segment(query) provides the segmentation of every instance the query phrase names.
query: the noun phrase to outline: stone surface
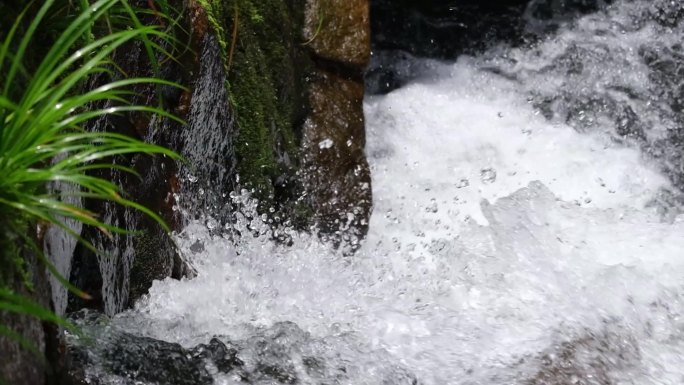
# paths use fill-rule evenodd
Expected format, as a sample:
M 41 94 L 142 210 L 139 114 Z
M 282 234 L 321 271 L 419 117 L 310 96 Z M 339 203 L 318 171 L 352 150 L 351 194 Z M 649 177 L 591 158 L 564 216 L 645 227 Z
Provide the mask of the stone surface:
M 304 17 L 302 0 L 232 0 L 221 3 L 223 8 L 222 23 L 223 39 L 226 43 L 227 86 L 230 94 L 230 104 L 235 107 L 238 131 L 236 141 L 237 171 L 240 177 L 239 186 L 254 191 L 254 195 L 262 201 L 261 208 L 264 213 L 273 207 L 283 216 L 290 216 L 292 205 L 303 188 L 295 176 L 300 163 L 299 139 L 301 135 L 301 124 L 307 112 L 307 80 L 312 68 L 311 60 L 301 46 L 302 41 L 301 30 Z
M 86 201 L 85 206 L 100 215 L 110 223 L 138 233 L 107 237 L 96 229 L 85 228 L 82 236 L 92 242 L 103 254 L 97 255 L 81 245 L 75 249 L 70 280 L 92 295 L 93 300 L 85 301 L 70 295 L 68 311 L 74 311 L 84 307 L 94 308 L 113 314 L 130 306 L 149 289 L 153 280 L 171 276 L 179 278 L 191 272 L 180 256 L 171 238 L 158 223 L 140 212 L 108 203 Z M 175 198 L 184 186 L 179 175 L 182 171 L 174 161 L 166 157 L 137 154 L 129 157 L 116 157 L 112 162 L 135 169 L 140 176 L 127 175 L 116 170 L 105 171 L 97 175 L 119 183 L 127 197 L 157 213 L 174 230 L 180 230 L 184 219 L 174 207 L 179 205 Z M 208 64 L 201 60 L 202 47 L 208 46 L 191 38 L 192 50 L 176 52 L 178 61 L 168 61 L 155 73 L 141 43 L 131 42 L 114 56 L 117 63 L 130 76 L 160 76 L 168 80 L 195 88 Z M 200 140 L 204 138 L 192 130 L 192 120 L 187 126 L 170 119 L 159 119 L 140 114 L 98 120 L 90 129 L 97 131 L 113 131 L 165 146 L 185 155 L 182 133 L 189 132 Z M 201 105 L 196 100 L 193 105 L 190 94 L 176 88 L 141 85 L 136 88 L 137 93 L 135 102 L 145 105 L 154 105 L 161 102 L 170 110 L 178 113 L 179 117 L 190 120 L 194 106 Z M 196 23 L 189 28 L 192 38 L 206 35 L 206 15 L 190 13 L 180 22 L 189 24 L 191 19 Z M 107 79 L 96 79 L 91 86 L 95 86 Z M 224 111 L 225 104 L 215 108 Z
M 640 358 L 640 351 L 635 339 L 621 331 L 605 331 L 597 333 L 589 331 L 584 335 L 575 339 L 561 343 L 539 358 L 540 367 L 535 376 L 523 384 L 527 385 L 614 385 L 618 383 L 613 377 L 613 372 L 617 370 L 627 372 Z
M 230 378 L 234 383 L 255 384 L 329 384 L 356 383 L 372 370 L 379 383 L 417 385 L 419 381 L 406 367 L 389 363 L 378 367 L 363 361 L 357 362 L 341 359 L 340 353 L 331 349 L 324 340 L 317 339 L 291 322 L 279 322 L 267 328 L 259 328 L 250 336 L 242 340 L 232 340 L 224 336 L 214 337 L 208 342 L 189 348 L 147 337 L 138 336 L 122 331 L 110 322 L 106 316 L 88 310 L 71 316 L 77 324 L 83 328 L 89 338 L 69 338 L 69 363 L 76 366 L 77 371 L 67 366 L 62 368 L 64 384 L 136 385 L 141 382 L 168 385 L 206 385 L 219 383 L 218 378 Z
M 560 23 L 571 20 L 579 15 L 595 11 L 613 0 L 465 0 L 458 1 L 446 0 L 421 1 L 417 0 L 371 0 L 371 16 L 374 50 L 400 49 L 418 56 L 435 57 L 452 59 L 464 53 L 471 54 L 505 41 L 514 44 L 535 39 L 541 34 L 555 31 Z
M 418 56 L 453 58 L 463 53 L 468 53 L 499 41 L 519 38 L 522 34 L 524 25 L 521 19 L 529 0 L 506 0 L 502 1 L 472 0 L 456 1 L 446 0 L 425 1 L 407 0 L 371 0 L 371 18 L 374 50 L 404 50 Z
M 570 22 L 580 15 L 596 11 L 613 0 L 443 0 L 424 1 L 415 0 L 371 0 L 371 22 L 373 59 L 366 76 L 369 93 L 386 93 L 403 85 L 412 77 L 404 73 L 406 64 L 400 57 L 406 55 L 452 60 L 463 54 L 475 55 L 502 43 L 516 45 L 532 43 L 557 30 L 562 23 Z
M 362 111 L 363 85 L 362 75 L 370 56 L 370 38 L 367 0 L 339 1 L 270 0 L 266 1 L 236 0 L 221 2 L 207 0 L 203 1 L 224 50 L 231 105 L 235 108 L 238 133 L 235 147 L 240 187 L 249 189 L 261 202 L 260 209 L 274 217 L 286 218 L 297 228 L 307 228 L 313 223 L 327 233 L 334 233 L 343 226 L 339 216 L 346 218 L 354 201 L 360 206 L 355 215 L 368 221 L 370 196 L 368 169 L 363 153 L 364 140 Z M 331 134 L 348 149 L 333 149 L 334 157 L 322 154 L 309 142 L 319 137 L 324 139 Z M 328 175 L 325 180 L 315 179 L 311 170 Z M 360 224 L 360 218 L 346 227 L 352 228 Z M 355 233 L 362 234 L 366 231 L 361 224 Z M 346 90 L 337 96 L 338 88 Z
M 365 143 L 365 126 L 363 114 L 364 82 L 363 74 L 370 58 L 370 42 L 369 5 L 367 0 L 341 1 L 310 0 L 307 4 L 305 35 L 316 65 L 309 91 L 310 112 L 305 122 L 303 136 L 304 176 L 307 193 L 306 201 L 313 210 L 314 222 L 322 233 L 332 237 L 333 242 L 354 250 L 366 232 L 372 203 L 370 173 L 364 151 Z
M 146 381 L 155 383 L 179 385 L 208 385 L 213 383 L 213 379 L 209 374 L 200 358 L 177 344 L 121 333 L 103 354 L 104 366 L 113 374 L 135 381 Z
M 34 348 L 35 352 L 26 349 L 15 339 L 0 332 L 0 383 L 5 383 L 13 385 L 32 385 L 45 383 L 48 369 L 47 363 L 42 356 L 46 350 L 46 335 L 42 322 L 36 318 L 0 310 L 0 326 L 8 329 L 15 333 Z M 15 246 L 23 241 L 6 237 L 6 233 L 0 236 L 0 258 L 3 268 L 0 272 L 0 282 L 3 288 L 8 288 L 18 294 L 46 308 L 50 306 L 50 290 L 44 266 L 37 258 L 26 250 L 20 250 Z M 15 252 L 23 255 L 25 263 L 17 265 Z M 8 225 L 4 218 L 0 218 L 0 231 L 4 232 Z
M 306 24 L 304 30 L 304 36 L 307 44 L 316 55 L 327 60 L 362 69 L 367 65 L 370 57 L 370 39 L 369 6 L 368 0 L 309 0 L 307 4 L 306 17 Z
M 308 200 L 315 209 L 315 221 L 324 233 L 333 234 L 338 242 L 345 236 L 359 237 L 364 235 L 367 230 L 367 222 L 372 204 L 370 171 L 364 154 L 365 138 L 365 129 L 362 105 L 364 92 L 363 84 L 356 80 L 350 80 L 342 75 L 321 70 L 316 73 L 316 77 L 310 92 L 311 113 L 304 126 L 305 179 L 311 193 Z M 339 230 L 343 233 L 335 235 Z

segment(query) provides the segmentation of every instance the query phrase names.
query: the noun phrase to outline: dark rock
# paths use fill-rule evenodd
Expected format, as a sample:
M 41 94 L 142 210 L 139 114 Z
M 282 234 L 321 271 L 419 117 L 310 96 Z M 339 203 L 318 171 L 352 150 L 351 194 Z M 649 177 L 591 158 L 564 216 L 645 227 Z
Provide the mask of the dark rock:
M 4 332 L 0 333 L 0 382 L 15 385 L 26 385 L 45 384 L 49 367 L 44 358 L 46 350 L 46 332 L 41 321 L 36 317 L 0 310 L 0 326 L 11 331 L 33 347 L 34 351 L 28 350 L 15 338 L 10 337 Z M 5 229 L 16 228 L 17 224 L 8 224 L 10 218 L 0 218 L 0 262 L 3 267 L 0 272 L 0 287 L 7 289 L 44 307 L 49 308 L 51 294 L 47 279 L 45 267 L 32 252 L 17 246 L 25 243 L 22 239 L 10 236 Z M 23 263 L 19 262 L 19 255 L 23 259 Z M 28 234 L 32 232 L 27 225 Z
M 613 371 L 626 371 L 640 359 L 640 352 L 635 339 L 621 331 L 606 331 L 596 333 L 587 330 L 585 335 L 569 341 L 563 342 L 540 357 L 540 368 L 536 375 L 524 384 L 530 385 L 613 385 L 617 384 L 612 375 Z
M 244 362 L 237 357 L 238 352 L 235 347 L 228 347 L 223 342 L 216 338 L 212 338 L 208 344 L 201 344 L 192 349 L 193 356 L 209 360 L 214 363 L 218 370 L 223 373 L 229 373 L 234 370 L 244 366 Z
M 307 198 L 314 208 L 316 222 L 324 233 L 331 234 L 336 243 L 343 243 L 356 247 L 360 238 L 366 234 L 372 202 L 370 170 L 364 153 L 365 140 L 364 119 L 362 107 L 364 91 L 363 84 L 334 73 L 319 71 L 312 87 L 310 96 L 312 112 L 304 127 L 305 176 L 310 193 Z
M 100 313 L 87 310 L 69 316 L 86 333 L 82 336 L 68 338 L 68 365 L 63 366 L 60 384 L 77 385 L 84 383 L 103 385 L 123 384 L 134 385 L 139 381 L 162 385 L 197 385 L 214 384 L 211 373 L 220 373 L 246 384 L 319 384 L 352 383 L 372 369 L 380 384 L 418 384 L 417 378 L 405 368 L 374 356 L 370 365 L 363 360 L 354 363 L 322 339 L 316 339 L 292 322 L 279 322 L 270 327 L 256 329 L 253 335 L 243 340 L 230 341 L 227 337 L 214 337 L 207 343 L 188 349 L 176 344 L 123 332 L 105 316 Z M 342 349 L 355 349 L 347 346 L 336 346 Z
M 472 54 L 500 43 L 518 44 L 537 39 L 542 35 L 555 31 L 559 24 L 571 20 L 579 15 L 595 11 L 611 3 L 612 0 L 469 0 L 434 0 L 430 1 L 408 0 L 372 0 L 371 5 L 371 20 L 374 50 L 403 50 L 418 56 L 452 59 L 464 53 Z
M 173 275 L 174 265 L 174 259 L 173 254 L 178 254 L 169 251 L 175 250 L 175 246 L 170 238 L 165 234 L 161 228 L 153 228 L 152 230 L 134 237 L 133 240 L 133 245 L 135 252 L 135 256 L 130 274 L 130 288 L 129 296 L 131 303 L 147 293 L 154 280 L 160 280 Z
M 93 299 L 87 302 L 70 294 L 68 312 L 87 307 L 102 310 L 113 315 L 129 306 L 148 290 L 154 280 L 170 276 L 177 278 L 192 274 L 192 270 L 185 264 L 168 233 L 156 222 L 140 212 L 109 203 L 86 201 L 85 207 L 97 213 L 108 223 L 138 233 L 105 235 L 97 229 L 85 228 L 81 236 L 94 244 L 101 251 L 99 255 L 80 245 L 76 247 L 73 259 L 70 280 L 91 295 Z M 180 171 L 175 162 L 167 157 L 139 154 L 111 159 L 112 163 L 133 168 L 141 177 L 126 174 L 114 169 L 98 172 L 97 176 L 111 180 L 121 186 L 127 197 L 157 213 L 174 230 L 180 229 L 183 219 L 175 208 L 178 204 L 175 197 L 181 188 L 178 175 Z M 191 50 L 175 52 L 178 61 L 168 61 L 156 73 L 150 64 L 144 46 L 139 42 L 131 42 L 115 54 L 114 60 L 130 76 L 157 76 L 183 85 L 194 85 L 199 72 L 200 61 Z M 183 143 L 179 135 L 184 129 L 180 123 L 170 119 L 149 117 L 141 113 L 96 120 L 89 129 L 96 131 L 113 131 L 165 146 L 181 153 Z M 161 99 L 168 109 L 181 114 L 180 118 L 186 118 L 190 112 L 188 94 L 175 88 L 141 85 L 136 87 L 135 102 L 144 105 L 156 105 Z M 97 77 L 90 86 L 94 87 L 109 79 Z M 189 15 L 179 21 L 188 24 Z M 194 47 L 200 47 L 200 43 L 193 41 Z
M 371 16 L 374 50 L 404 50 L 418 56 L 445 58 L 454 58 L 463 53 L 471 53 L 503 40 L 511 40 L 521 37 L 524 23 L 521 19 L 529 0 L 487 1 L 468 0 L 464 1 L 441 0 L 429 1 L 405 0 L 373 0 L 371 4 Z
M 534 43 L 550 33 L 555 32 L 562 23 L 569 22 L 581 15 L 596 11 L 610 4 L 613 0 L 460 0 L 435 0 L 429 1 L 407 0 L 372 0 L 370 6 L 373 56 L 382 56 L 389 52 L 393 56 L 407 53 L 413 56 L 452 60 L 463 54 L 474 55 L 501 44 L 514 46 Z M 413 77 L 402 74 L 402 67 L 386 60 L 374 60 L 366 76 L 370 93 L 387 93 L 403 85 Z M 577 61 L 570 71 L 581 71 Z
M 149 338 L 130 335 L 125 333 L 119 335 L 110 347 L 105 350 L 102 357 L 105 361 L 104 367 L 112 373 L 134 381 L 144 381 L 172 385 L 205 385 L 212 384 L 213 380 L 204 366 L 204 362 L 198 357 L 193 357 L 191 352 L 174 343 L 170 343 Z
M 351 68 L 362 69 L 369 63 L 370 50 L 369 0 L 313 0 L 307 7 L 307 16 L 304 31 L 304 35 L 311 49 L 315 55 L 326 60 L 342 64 Z
M 308 195 L 306 201 L 313 209 L 315 222 L 321 232 L 330 236 L 335 244 L 342 244 L 354 250 L 366 232 L 372 202 L 369 167 L 364 153 L 365 141 L 365 126 L 363 114 L 364 87 L 362 74 L 370 59 L 369 5 L 367 0 L 325 2 L 313 1 L 309 5 L 305 30 L 317 67 L 309 91 L 310 112 L 304 124 L 303 135 L 304 171 Z
M 228 194 L 236 189 L 235 176 L 237 161 L 235 155 L 235 143 L 238 132 L 235 113 L 229 102 L 229 96 L 225 84 L 227 75 L 222 57 L 220 42 L 216 36 L 207 32 L 199 47 L 200 51 L 198 74 L 192 83 L 193 89 L 189 102 L 188 125 L 179 130 L 180 152 L 188 162 L 179 170 L 182 176 L 180 192 L 184 198 L 183 202 L 178 203 L 185 211 L 197 216 L 202 214 L 216 215 L 223 220 L 230 210 Z
M 110 318 L 100 312 L 89 310 L 83 310 L 69 315 L 69 319 L 79 328 L 82 334 L 76 335 L 67 334 L 65 349 L 67 353 L 57 374 L 62 383 L 70 384 L 93 383 L 104 385 L 115 383 L 134 384 L 140 382 L 169 385 L 206 385 L 213 384 L 213 379 L 207 371 L 205 357 L 220 360 L 229 357 L 220 357 L 222 353 L 229 353 L 225 346 L 213 341 L 207 347 L 203 346 L 190 350 L 184 348 L 180 345 L 124 332 L 112 325 Z

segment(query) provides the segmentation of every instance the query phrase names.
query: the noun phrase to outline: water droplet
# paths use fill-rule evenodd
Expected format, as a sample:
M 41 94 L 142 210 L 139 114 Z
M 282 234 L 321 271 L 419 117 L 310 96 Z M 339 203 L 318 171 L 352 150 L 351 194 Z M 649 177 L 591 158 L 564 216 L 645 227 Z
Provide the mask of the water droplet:
M 425 211 L 428 212 L 433 213 L 437 213 L 438 211 L 438 206 L 437 202 L 435 198 L 432 198 L 429 205 L 425 207 Z
M 469 180 L 465 178 L 461 178 L 457 184 L 456 182 L 456 188 L 461 189 L 459 188 L 464 188 L 469 186 Z
M 323 140 L 322 141 L 318 143 L 319 148 L 322 149 L 329 149 L 333 147 L 334 143 L 330 138 Z
M 485 168 L 481 170 L 480 174 L 482 182 L 486 184 L 490 184 L 495 182 L 497 177 L 497 173 L 494 169 L 490 167 L 491 168 Z

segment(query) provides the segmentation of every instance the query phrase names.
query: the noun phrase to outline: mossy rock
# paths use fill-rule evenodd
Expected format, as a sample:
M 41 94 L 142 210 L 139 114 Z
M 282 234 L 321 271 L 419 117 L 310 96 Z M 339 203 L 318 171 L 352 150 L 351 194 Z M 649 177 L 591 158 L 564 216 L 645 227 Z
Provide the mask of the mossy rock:
M 135 251 L 135 258 L 130 275 L 130 282 L 129 303 L 132 304 L 143 295 L 146 295 L 154 280 L 161 280 L 173 275 L 175 261 L 180 259 L 176 257 L 178 253 L 175 245 L 168 234 L 167 234 L 160 228 L 149 230 L 135 237 L 133 243 Z
M 303 31 L 305 2 L 301 0 L 232 0 L 226 1 L 202 0 L 210 21 L 221 42 L 228 78 L 226 83 L 229 93 L 230 102 L 235 111 L 239 133 L 236 142 L 236 150 L 240 185 L 252 190 L 265 206 L 273 206 L 292 200 L 301 190 L 294 180 L 300 163 L 301 126 L 308 112 L 307 92 L 308 88 L 307 80 L 313 69 L 313 64 L 304 47 Z
M 3 266 L 0 270 L 0 287 L 10 291 L 45 308 L 49 308 L 50 300 L 50 289 L 46 274 L 46 269 L 27 245 L 24 238 L 15 232 L 24 230 L 29 239 L 36 239 L 35 226 L 29 226 L 29 222 L 13 214 L 0 213 L 0 262 Z M 28 350 L 14 338 L 4 333 L 0 333 L 0 383 L 19 385 L 28 385 L 45 383 L 45 367 L 37 358 L 35 352 Z M 33 316 L 0 310 L 0 326 L 15 333 L 23 339 L 23 343 L 28 343 L 40 354 L 44 354 L 46 350 L 46 333 L 47 329 L 39 319 Z
M 238 131 L 235 147 L 240 186 L 250 189 L 261 203 L 261 210 L 274 208 L 298 227 L 305 228 L 314 223 L 323 232 L 336 233 L 352 212 L 356 218 L 349 226 L 358 228 L 356 235 L 365 235 L 370 208 L 370 181 L 368 167 L 363 151 L 365 140 L 363 113 L 363 72 L 370 55 L 370 38 L 367 0 L 227 0 L 199 0 L 207 11 L 209 21 L 220 38 L 225 62 L 230 103 L 235 112 Z M 319 152 L 318 142 L 333 139 L 339 146 L 331 151 Z

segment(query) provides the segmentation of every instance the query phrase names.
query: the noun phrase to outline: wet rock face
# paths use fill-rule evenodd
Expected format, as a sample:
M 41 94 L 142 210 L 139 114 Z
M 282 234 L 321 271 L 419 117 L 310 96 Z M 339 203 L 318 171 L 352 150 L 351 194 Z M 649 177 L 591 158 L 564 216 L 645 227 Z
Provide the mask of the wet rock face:
M 359 238 L 365 236 L 371 205 L 370 170 L 364 154 L 365 140 L 365 127 L 363 113 L 364 84 L 362 78 L 370 57 L 369 5 L 366 0 L 312 1 L 307 4 L 307 21 L 305 32 L 316 67 L 309 93 L 310 113 L 305 123 L 303 132 L 304 174 L 309 195 L 307 200 L 313 208 L 315 222 L 323 232 L 332 236 L 334 241 L 356 248 Z
M 372 0 L 371 5 L 371 15 L 374 50 L 404 50 L 418 56 L 446 58 L 454 58 L 460 54 L 475 49 L 481 49 L 495 41 L 513 38 L 521 35 L 522 27 L 521 17 L 529 0 L 486 1 L 470 0 L 463 1 L 447 0 L 419 1 L 415 0 Z
M 312 113 L 305 125 L 304 145 L 307 165 L 305 172 L 307 183 L 312 194 L 310 200 L 315 208 L 316 221 L 325 233 L 352 230 L 352 236 L 362 236 L 366 230 L 371 204 L 370 174 L 364 152 L 365 141 L 364 122 L 362 107 L 363 93 L 363 85 L 356 81 L 347 79 L 337 74 L 320 71 L 311 90 Z
M 107 362 L 106 367 L 114 374 L 135 381 L 143 380 L 148 382 L 181 385 L 207 385 L 214 382 L 204 366 L 201 358 L 177 344 L 165 342 L 144 337 L 122 334 L 116 340 L 104 353 L 103 359 Z
M 407 0 L 372 0 L 371 9 L 374 50 L 397 49 L 407 51 L 417 56 L 453 59 L 462 53 L 473 53 L 502 42 L 519 43 L 533 38 L 537 34 L 555 31 L 559 22 L 568 20 L 578 15 L 595 11 L 612 0 L 438 0 L 427 1 Z
M 107 317 L 93 311 L 85 311 L 72 315 L 72 319 L 85 331 L 88 338 L 69 338 L 67 348 L 69 355 L 58 375 L 64 384 L 135 385 L 140 383 L 164 385 L 210 385 L 229 380 L 233 383 L 256 384 L 329 384 L 354 383 L 360 379 L 372 375 L 377 383 L 399 385 L 418 385 L 418 380 L 409 370 L 397 365 L 375 366 L 372 374 L 367 363 L 349 361 L 336 356 L 338 353 L 323 341 L 316 339 L 291 322 L 277 323 L 268 328 L 257 330 L 250 337 L 240 340 L 231 340 L 225 336 L 213 337 L 206 343 L 189 348 L 177 344 L 131 334 L 112 326 Z
M 236 0 L 230 3 L 190 2 L 181 24 L 188 26 L 191 49 L 179 55 L 180 64 L 168 61 L 159 69 L 164 78 L 190 87 L 185 91 L 170 88 L 142 87 L 138 91 L 141 104 L 155 104 L 161 98 L 167 108 L 187 120 L 186 126 L 170 120 L 134 115 L 98 121 L 90 129 L 116 131 L 169 147 L 183 155 L 187 163 L 177 164 L 163 157 L 134 156 L 114 159 L 114 163 L 132 167 L 141 175 L 140 179 L 112 170 L 99 175 L 121 185 L 131 198 L 161 215 L 174 230 L 179 230 L 188 218 L 184 214 L 195 216 L 213 215 L 222 227 L 232 212 L 229 192 L 242 188 L 252 189 L 262 203 L 262 210 L 283 218 L 290 218 L 295 226 L 308 227 L 313 221 L 327 234 L 350 228 L 357 235 L 363 235 L 370 210 L 370 178 L 363 151 L 365 142 L 362 109 L 363 92 L 362 73 L 371 53 L 367 1 L 291 1 L 271 0 L 266 3 L 247 0 Z M 168 235 L 154 222 L 140 213 L 114 205 L 85 201 L 85 207 L 100 213 L 111 224 L 141 232 L 135 235 L 116 235 L 110 238 L 94 229 L 84 229 L 82 234 L 108 256 L 97 256 L 85 247 L 77 245 L 70 271 L 72 281 L 91 294 L 94 299 L 87 302 L 73 296 L 69 298 L 68 312 L 89 306 L 113 314 L 129 306 L 147 292 L 153 280 L 170 276 L 179 278 L 190 273 Z M 117 54 L 116 61 L 131 76 L 155 76 L 141 44 L 131 44 Z M 329 138 L 340 143 L 329 151 L 320 151 L 318 143 Z M 302 168 L 312 170 L 310 179 L 299 177 Z
M 134 168 L 141 177 L 128 175 L 114 170 L 98 175 L 118 183 L 131 199 L 159 214 L 173 230 L 179 230 L 186 219 L 178 208 L 181 204 L 189 210 L 197 211 L 204 207 L 224 207 L 225 201 L 220 199 L 234 189 L 233 179 L 235 162 L 232 144 L 235 134 L 232 114 L 224 86 L 225 73 L 216 38 L 207 33 L 207 15 L 195 5 L 180 22 L 189 25 L 191 50 L 176 53 L 178 62 L 167 61 L 155 75 L 141 43 L 132 43 L 116 54 L 115 61 L 131 76 L 158 76 L 189 87 L 190 92 L 170 87 L 139 86 L 137 102 L 143 105 L 155 105 L 161 101 L 168 110 L 187 120 L 185 125 L 169 119 L 132 114 L 128 116 L 102 120 L 94 123 L 91 129 L 119 132 L 167 147 L 183 155 L 187 162 L 180 165 L 165 157 L 140 155 L 111 159 L 114 163 Z M 86 201 L 85 205 L 112 224 L 138 233 L 107 237 L 96 229 L 85 228 L 82 235 L 106 254 L 99 256 L 81 245 L 75 247 L 70 280 L 93 296 L 94 300 L 84 301 L 72 295 L 69 298 L 68 312 L 85 307 L 103 310 L 112 315 L 130 306 L 148 290 L 154 280 L 169 277 L 179 278 L 193 274 L 179 254 L 173 241 L 160 225 L 140 212 L 112 204 Z M 177 202 L 180 193 L 197 198 L 187 202 Z M 205 194 L 197 194 L 197 186 L 213 185 Z
M 640 352 L 635 339 L 621 331 L 612 330 L 595 333 L 588 331 L 585 335 L 573 340 L 561 343 L 553 349 L 540 357 L 540 369 L 533 378 L 525 382 L 526 385 L 613 385 L 620 383 L 614 377 L 614 372 L 629 372 L 630 368 L 640 359 Z
M 26 278 L 18 273 L 13 265 L 14 261 L 6 259 L 9 250 L 16 250 L 16 244 L 20 244 L 19 240 L 0 238 L 0 260 L 3 264 L 0 279 L 3 283 L 4 288 L 8 288 L 16 293 L 37 303 L 44 307 L 48 307 L 50 302 L 50 294 L 45 269 L 32 254 L 24 252 L 26 263 L 25 268 Z M 45 384 L 47 367 L 36 358 L 35 353 L 22 346 L 14 339 L 0 332 L 0 383 L 16 385 L 24 385 Z M 46 330 L 41 321 L 33 317 L 0 310 L 0 325 L 11 330 L 33 346 L 39 352 L 43 354 L 46 350 Z M 0 221 L 0 229 L 4 230 L 7 225 L 4 217 Z M 27 283 L 32 285 L 32 289 L 27 288 Z
M 370 52 L 369 5 L 367 0 L 309 0 L 306 11 L 306 22 L 304 30 L 304 35 L 311 49 L 316 56 L 343 65 L 357 69 L 363 69 L 368 63 Z
M 364 142 L 362 109 L 363 91 L 362 75 L 370 55 L 370 38 L 367 0 L 344 1 L 340 0 L 232 0 L 227 2 L 205 1 L 205 5 L 224 49 L 231 103 L 235 108 L 237 131 L 235 146 L 238 175 L 237 187 L 251 191 L 260 201 L 260 211 L 274 218 L 285 218 L 297 228 L 308 229 L 313 224 L 326 233 L 334 233 L 342 228 L 353 201 L 363 207 L 368 206 L 370 189 L 359 189 L 368 183 L 368 168 L 363 155 Z M 319 154 L 318 142 L 327 138 L 336 139 L 346 147 L 326 152 L 336 154 L 331 157 Z M 351 224 L 360 235 L 365 231 L 358 221 Z M 355 215 L 367 218 L 369 211 L 366 207 Z M 324 180 L 313 178 L 315 173 L 327 175 Z M 335 95 L 338 89 L 344 89 L 343 95 Z M 349 170 L 360 169 L 355 175 Z
M 397 88 L 411 78 L 401 66 L 401 55 L 407 55 L 452 60 L 463 54 L 473 55 L 502 43 L 515 45 L 528 44 L 556 31 L 561 23 L 569 21 L 581 15 L 599 10 L 613 0 L 443 0 L 421 1 L 415 0 L 371 0 L 372 47 L 374 55 L 366 78 L 370 93 L 385 93 Z

